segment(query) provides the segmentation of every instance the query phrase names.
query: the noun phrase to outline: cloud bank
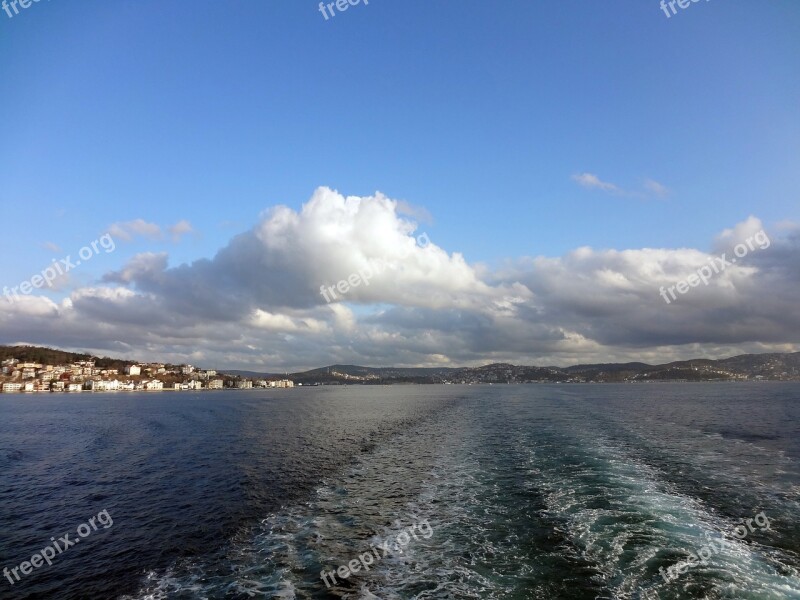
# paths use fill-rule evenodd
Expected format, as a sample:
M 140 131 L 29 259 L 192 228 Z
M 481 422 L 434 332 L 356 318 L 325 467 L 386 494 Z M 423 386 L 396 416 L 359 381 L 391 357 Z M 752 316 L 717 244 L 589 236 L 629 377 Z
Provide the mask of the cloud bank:
M 689 276 L 718 253 L 734 246 L 764 226 L 755 216 L 720 233 L 705 250 L 686 248 L 595 249 L 583 247 L 559 257 L 519 257 L 495 268 L 469 264 L 461 254 L 437 246 L 434 233 L 426 233 L 431 243 L 421 248 L 414 239 L 422 232 L 404 205 L 379 193 L 369 197 L 345 196 L 323 186 L 297 211 L 281 205 L 266 211 L 253 228 L 232 238 L 215 256 L 171 267 L 167 253 L 141 253 L 94 285 L 78 289 L 59 302 L 32 295 L 14 303 L 0 302 L 0 330 L 4 343 L 26 342 L 145 359 L 193 363 L 213 367 L 279 371 L 341 363 L 407 366 L 471 365 L 497 361 L 531 364 L 565 364 L 633 360 L 660 361 L 701 355 L 715 357 L 754 351 L 795 351 L 800 337 L 800 228 L 783 226 L 771 235 L 771 247 L 755 252 L 667 306 L 657 291 Z M 393 264 L 332 303 L 325 302 L 319 286 L 330 285 L 381 262 Z M 146 223 L 119 224 L 130 235 L 155 235 L 155 230 Z M 191 227 L 178 223 L 173 235 L 190 233 Z

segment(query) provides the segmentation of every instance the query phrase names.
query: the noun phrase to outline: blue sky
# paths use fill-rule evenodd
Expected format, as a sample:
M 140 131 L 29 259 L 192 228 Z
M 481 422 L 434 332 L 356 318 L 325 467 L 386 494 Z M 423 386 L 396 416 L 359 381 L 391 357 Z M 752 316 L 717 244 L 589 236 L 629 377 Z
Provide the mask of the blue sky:
M 494 270 L 525 257 L 560 257 L 583 245 L 597 249 L 712 249 L 715 236 L 754 215 L 766 226 L 799 222 L 800 158 L 800 7 L 795 0 L 698 2 L 668 19 L 655 0 L 604 2 L 369 1 L 325 21 L 316 3 L 298 0 L 182 1 L 48 1 L 35 4 L 9 19 L 0 11 L 0 107 L 4 116 L 0 148 L 0 200 L 5 228 L 0 245 L 5 255 L 2 285 L 14 285 L 119 224 L 141 219 L 164 229 L 187 220 L 194 231 L 178 240 L 138 237 L 84 266 L 60 292 L 46 295 L 58 303 L 81 286 L 92 286 L 142 252 L 167 252 L 169 268 L 213 256 L 236 235 L 251 230 L 271 207 L 282 204 L 299 211 L 320 185 L 363 198 L 378 192 L 426 210 L 433 220 L 419 223 L 439 247 Z M 579 174 L 591 174 L 607 184 L 607 190 L 578 184 Z M 667 188 L 663 195 L 646 191 L 648 179 Z

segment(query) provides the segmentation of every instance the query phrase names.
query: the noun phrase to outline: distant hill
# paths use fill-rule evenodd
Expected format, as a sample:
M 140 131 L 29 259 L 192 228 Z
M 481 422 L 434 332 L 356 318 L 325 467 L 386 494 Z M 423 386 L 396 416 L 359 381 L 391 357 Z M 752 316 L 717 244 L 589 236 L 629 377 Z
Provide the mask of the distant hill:
M 5 360 L 9 358 L 14 358 L 22 362 L 30 362 L 44 364 L 66 364 L 94 359 L 98 368 L 123 369 L 126 365 L 135 364 L 136 361 L 115 359 L 104 357 L 96 357 L 88 353 L 74 353 L 45 347 L 29 346 L 0 346 L 0 360 Z
M 279 377 L 282 375 L 280 374 L 274 374 L 261 372 L 242 370 L 224 370 L 219 372 L 237 377 L 253 379 L 267 379 Z
M 562 369 L 567 372 L 580 372 L 603 371 L 607 372 L 618 371 L 628 371 L 626 370 L 636 371 L 644 369 L 652 368 L 652 365 L 639 362 L 633 362 L 629 363 L 619 363 L 575 365 Z
M 352 365 L 337 365 L 289 374 L 294 381 L 306 384 L 380 384 L 403 383 L 521 383 L 544 382 L 609 382 L 755 380 L 775 380 L 800 381 L 800 352 L 788 354 L 748 354 L 720 360 L 696 359 L 653 365 L 641 362 L 574 365 L 566 368 L 552 367 L 522 366 L 498 363 L 477 367 L 449 368 L 423 368 L 367 367 Z
M 354 365 L 342 365 L 338 364 L 303 372 L 292 373 L 288 376 L 297 383 L 310 384 L 363 383 L 434 383 L 439 378 L 458 370 L 457 368 L 408 368 L 386 367 L 366 367 Z
M 423 368 L 371 367 L 338 364 L 289 374 L 288 378 L 305 385 L 333 384 L 470 383 L 594 382 L 701 381 L 728 381 L 767 380 L 800 381 L 800 352 L 788 353 L 747 354 L 718 360 L 706 359 L 694 359 L 655 365 L 639 362 L 576 365 L 564 368 L 556 367 L 521 366 L 504 363 L 496 363 L 478 367 L 435 367 Z M 0 360 L 12 357 L 21 361 L 49 364 L 62 364 L 91 359 L 101 368 L 122 368 L 137 361 L 96 357 L 86 353 L 73 353 L 44 347 L 26 346 L 0 346 Z M 282 373 L 269 373 L 241 370 L 221 370 L 226 374 L 236 377 L 259 379 L 281 378 L 287 376 Z

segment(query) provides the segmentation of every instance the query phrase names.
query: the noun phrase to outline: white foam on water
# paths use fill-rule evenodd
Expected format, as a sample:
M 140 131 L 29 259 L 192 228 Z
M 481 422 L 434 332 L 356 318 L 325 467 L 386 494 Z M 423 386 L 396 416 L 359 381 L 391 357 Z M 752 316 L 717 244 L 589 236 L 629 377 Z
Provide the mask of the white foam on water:
M 422 483 L 428 476 L 437 477 L 442 473 L 418 473 L 414 464 L 403 466 L 402 455 L 413 455 L 404 449 L 416 441 L 410 433 L 393 438 L 390 444 L 366 456 L 343 474 L 322 484 L 308 503 L 287 508 L 265 518 L 249 532 L 241 532 L 230 542 L 222 564 L 204 564 L 193 561 L 181 561 L 160 574 L 150 573 L 137 593 L 122 600 L 157 600 L 188 592 L 199 598 L 217 598 L 231 592 L 254 597 L 285 598 L 308 598 L 326 588 L 318 574 L 321 569 L 330 570 L 346 564 L 387 539 L 395 539 L 401 531 L 428 518 L 435 534 L 438 524 L 430 515 L 436 512 L 439 502 L 428 493 L 428 498 L 406 494 L 406 485 L 422 489 Z M 392 581 L 401 582 L 398 588 L 430 576 L 434 571 L 417 552 L 428 542 L 417 529 L 417 538 L 388 556 L 381 558 L 369 572 L 362 571 L 352 576 L 346 585 L 331 590 L 342 597 L 392 597 Z M 394 523 L 387 523 L 387 515 L 394 517 Z
M 701 502 L 678 493 L 667 483 L 660 481 L 658 472 L 595 433 L 593 439 L 584 438 L 575 450 L 577 456 L 584 455 L 584 463 L 573 469 L 559 469 L 556 449 L 531 449 L 530 462 L 538 466 L 532 472 L 546 492 L 548 508 L 554 518 L 565 520 L 567 534 L 586 559 L 598 567 L 603 584 L 618 598 L 630 598 L 643 589 L 653 590 L 665 597 L 678 597 L 688 591 L 680 585 L 706 586 L 721 592 L 732 585 L 754 597 L 782 597 L 787 589 L 800 594 L 800 582 L 795 575 L 784 576 L 774 567 L 775 557 L 768 559 L 756 544 L 742 542 L 731 537 L 725 547 L 709 561 L 709 566 L 692 569 L 680 577 L 680 583 L 665 581 L 650 565 L 659 563 L 676 564 L 689 551 L 698 551 L 714 539 L 719 540 L 723 532 L 732 530 L 733 524 L 710 511 Z M 548 462 L 553 464 L 548 476 L 541 477 L 541 465 Z M 784 572 L 793 572 L 789 565 L 779 565 Z
M 511 597 L 549 598 L 554 579 L 545 577 L 554 552 L 561 553 L 566 564 L 588 564 L 595 574 L 593 583 L 605 598 L 637 598 L 645 589 L 662 599 L 687 597 L 728 598 L 800 598 L 800 580 L 778 551 L 734 539 L 705 566 L 695 567 L 668 585 L 658 573 L 657 566 L 674 564 L 732 529 L 734 524 L 694 498 L 678 492 L 657 469 L 636 458 L 635 449 L 597 433 L 590 425 L 534 430 L 525 422 L 506 424 L 498 441 L 498 428 L 482 421 L 483 414 L 457 411 L 449 415 L 446 430 L 441 423 L 425 423 L 380 445 L 340 475 L 323 482 L 308 502 L 270 514 L 249 532 L 241 532 L 230 543 L 222 563 L 207 564 L 185 561 L 160 574 L 150 574 L 137 594 L 125 600 L 158 600 L 189 592 L 196 598 L 219 598 L 230 592 L 264 598 L 317 598 L 325 588 L 318 571 L 336 569 L 426 518 L 434 532 L 429 539 L 415 539 L 329 591 L 346 600 L 444 599 L 451 598 L 498 600 Z M 564 543 L 555 550 L 537 551 L 513 525 L 522 521 L 551 524 Z M 537 515 L 529 512 L 535 504 L 517 507 L 508 498 L 509 490 L 521 495 L 520 502 L 540 497 L 545 509 Z M 709 452 L 697 459 L 712 462 L 721 458 Z M 508 532 L 498 540 L 498 529 Z

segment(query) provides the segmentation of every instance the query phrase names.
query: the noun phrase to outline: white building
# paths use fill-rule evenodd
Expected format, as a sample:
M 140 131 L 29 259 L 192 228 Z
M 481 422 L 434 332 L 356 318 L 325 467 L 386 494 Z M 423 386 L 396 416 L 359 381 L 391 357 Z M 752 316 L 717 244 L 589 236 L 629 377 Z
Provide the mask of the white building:
M 116 391 L 120 389 L 121 382 L 117 380 L 89 380 L 84 383 L 84 389 L 92 391 Z
M 130 365 L 125 367 L 125 374 L 132 376 L 136 376 L 141 375 L 141 367 L 138 365 Z
M 294 382 L 287 379 L 280 380 L 270 381 L 270 387 L 283 388 L 294 388 Z
M 223 380 L 221 379 L 215 379 L 208 382 L 207 390 L 208 389 L 223 389 Z
M 237 381 L 236 386 L 239 389 L 252 389 L 253 386 L 252 381 L 248 380 L 241 380 Z
M 81 384 L 77 383 L 69 383 L 66 387 L 66 391 L 69 392 L 81 392 L 82 390 Z
M 159 380 L 152 380 L 144 383 L 144 389 L 150 391 L 158 391 L 163 390 L 164 383 Z
M 21 391 L 22 385 L 21 383 L 4 383 L 2 386 L 2 391 L 5 393 L 17 392 Z

